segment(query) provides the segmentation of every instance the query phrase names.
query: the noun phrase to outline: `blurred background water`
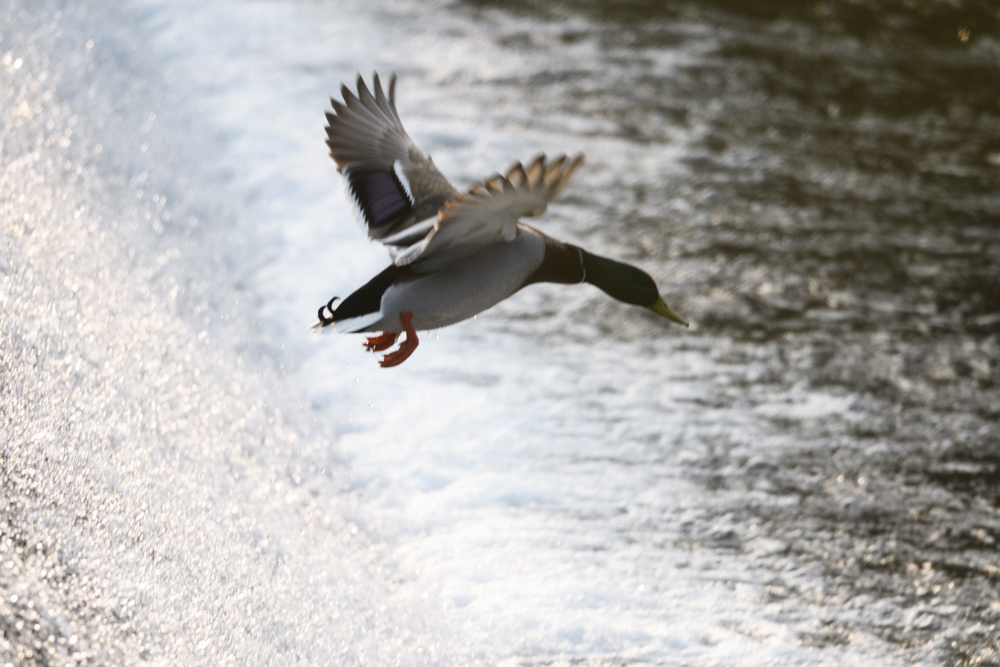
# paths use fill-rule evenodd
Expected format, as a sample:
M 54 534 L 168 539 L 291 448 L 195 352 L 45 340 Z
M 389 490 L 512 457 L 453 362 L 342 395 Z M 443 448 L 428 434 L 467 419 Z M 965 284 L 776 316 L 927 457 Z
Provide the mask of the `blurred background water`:
M 0 476 L 0 664 L 802 665 L 1000 664 L 1000 516 L 1000 8 L 971 0 L 766 2 L 358 2 L 253 0 L 5 1 L 0 10 L 0 222 Z M 588 159 L 539 226 L 552 235 L 644 267 L 693 326 L 684 331 L 585 287 L 536 285 L 475 319 L 428 335 L 406 365 L 383 371 L 352 336 L 314 336 L 305 331 L 321 302 L 354 289 L 387 264 L 385 253 L 359 232 L 322 139 L 327 98 L 373 70 L 398 73 L 397 105 L 410 134 L 459 188 L 536 153 L 585 152 Z

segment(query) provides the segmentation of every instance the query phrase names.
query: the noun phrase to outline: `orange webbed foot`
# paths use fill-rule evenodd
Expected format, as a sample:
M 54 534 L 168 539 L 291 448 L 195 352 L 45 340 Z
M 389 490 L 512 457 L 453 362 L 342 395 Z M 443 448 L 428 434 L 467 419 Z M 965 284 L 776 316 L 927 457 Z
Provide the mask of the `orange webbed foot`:
M 391 332 L 386 332 L 376 336 L 368 337 L 363 344 L 366 349 L 370 352 L 378 352 L 386 350 L 394 344 L 399 337 L 399 333 Z
M 406 334 L 406 338 L 400 345 L 398 350 L 385 355 L 379 363 L 381 367 L 386 368 L 396 366 L 404 362 L 414 351 L 417 347 L 419 343 L 416 332 L 411 323 L 412 316 L 412 312 L 404 312 L 400 314 L 400 319 Z

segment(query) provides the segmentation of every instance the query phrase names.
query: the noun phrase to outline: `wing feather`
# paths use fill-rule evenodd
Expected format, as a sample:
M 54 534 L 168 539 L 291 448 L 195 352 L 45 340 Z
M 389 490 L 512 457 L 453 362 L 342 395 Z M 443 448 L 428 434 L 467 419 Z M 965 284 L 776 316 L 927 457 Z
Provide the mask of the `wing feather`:
M 540 215 L 568 182 L 584 156 L 560 156 L 550 161 L 542 154 L 526 165 L 516 162 L 504 175 L 496 174 L 460 195 L 407 135 L 395 106 L 395 74 L 390 78 L 387 96 L 376 73 L 370 88 L 359 75 L 355 93 L 344 84 L 341 88 L 342 101 L 331 99 L 332 112 L 327 112 L 327 145 L 345 181 L 347 192 L 369 237 L 385 245 L 396 266 L 412 265 L 414 271 L 429 272 L 459 261 L 491 245 L 511 241 L 516 237 L 518 218 Z
M 394 103 L 395 75 L 391 77 L 387 96 L 376 73 L 373 78 L 373 93 L 362 78 L 358 77 L 356 94 L 345 85 L 341 87 L 342 102 L 331 99 L 332 112 L 327 112 L 327 145 L 344 178 L 349 197 L 357 207 L 362 224 L 371 239 L 380 240 L 396 235 L 423 220 L 434 217 L 446 201 L 459 194 L 454 188 L 412 141 L 403 127 Z M 390 255 L 396 252 L 394 245 L 389 247 Z
M 491 245 L 511 241 L 517 236 L 517 223 L 520 218 L 540 215 L 565 186 L 583 159 L 581 154 L 571 159 L 561 156 L 549 162 L 542 154 L 526 168 L 520 163 L 513 165 L 505 175 L 497 174 L 450 200 L 443 207 L 434 226 L 419 244 L 411 245 L 396 256 L 395 263 L 400 266 L 412 264 L 413 271 L 429 272 L 468 257 Z

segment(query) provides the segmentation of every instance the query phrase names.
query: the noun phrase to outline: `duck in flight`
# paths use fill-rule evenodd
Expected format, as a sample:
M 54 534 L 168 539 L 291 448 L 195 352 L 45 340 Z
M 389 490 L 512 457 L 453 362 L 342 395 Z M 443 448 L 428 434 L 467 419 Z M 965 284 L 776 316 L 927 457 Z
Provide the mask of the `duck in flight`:
M 525 165 L 517 162 L 503 175 L 497 173 L 463 193 L 456 190 L 406 134 L 394 104 L 395 75 L 390 79 L 387 97 L 376 73 L 371 91 L 359 75 L 356 95 L 342 85 L 343 103 L 330 99 L 334 110 L 326 113 L 328 146 L 369 238 L 381 242 L 388 250 L 393 263 L 345 299 L 334 298 L 320 308 L 314 329 L 331 327 L 340 332 L 375 332 L 363 344 L 371 353 L 389 350 L 404 331 L 405 340 L 379 362 L 382 367 L 399 366 L 418 346 L 416 331 L 439 328 L 473 317 L 533 283 L 591 283 L 619 301 L 643 307 L 686 327 L 688 322 L 665 303 L 650 275 L 636 267 L 590 253 L 577 246 L 558 241 L 521 222 L 521 218 L 539 216 L 566 185 L 584 156 L 548 158 L 542 155 Z

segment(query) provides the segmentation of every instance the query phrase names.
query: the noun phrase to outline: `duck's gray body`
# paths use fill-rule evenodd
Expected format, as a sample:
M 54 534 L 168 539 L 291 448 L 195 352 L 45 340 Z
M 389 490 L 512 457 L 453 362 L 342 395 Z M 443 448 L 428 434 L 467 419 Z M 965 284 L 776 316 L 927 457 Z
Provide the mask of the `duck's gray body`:
M 538 232 L 526 226 L 519 226 L 517 236 L 513 241 L 492 247 L 472 256 L 464 263 L 425 275 L 418 275 L 390 286 L 382 296 L 380 308 L 381 318 L 362 331 L 401 331 L 400 314 L 411 311 L 413 327 L 418 330 L 429 330 L 444 327 L 468 319 L 508 298 L 522 287 L 541 264 L 544 257 L 544 241 Z
M 489 247 L 457 265 L 427 274 L 390 268 L 379 275 L 389 274 L 383 283 L 376 278 L 368 295 L 363 288 L 348 298 L 336 312 L 352 308 L 351 299 L 357 296 L 360 309 L 370 311 L 336 322 L 336 330 L 344 332 L 401 332 L 400 316 L 405 312 L 412 313 L 412 326 L 417 330 L 437 329 L 468 319 L 506 299 L 525 286 L 534 282 L 582 282 L 584 278 L 583 263 L 585 252 L 575 246 L 561 244 L 528 225 L 518 224 L 516 237 L 513 241 Z M 368 308 L 361 307 L 360 303 L 369 303 Z

